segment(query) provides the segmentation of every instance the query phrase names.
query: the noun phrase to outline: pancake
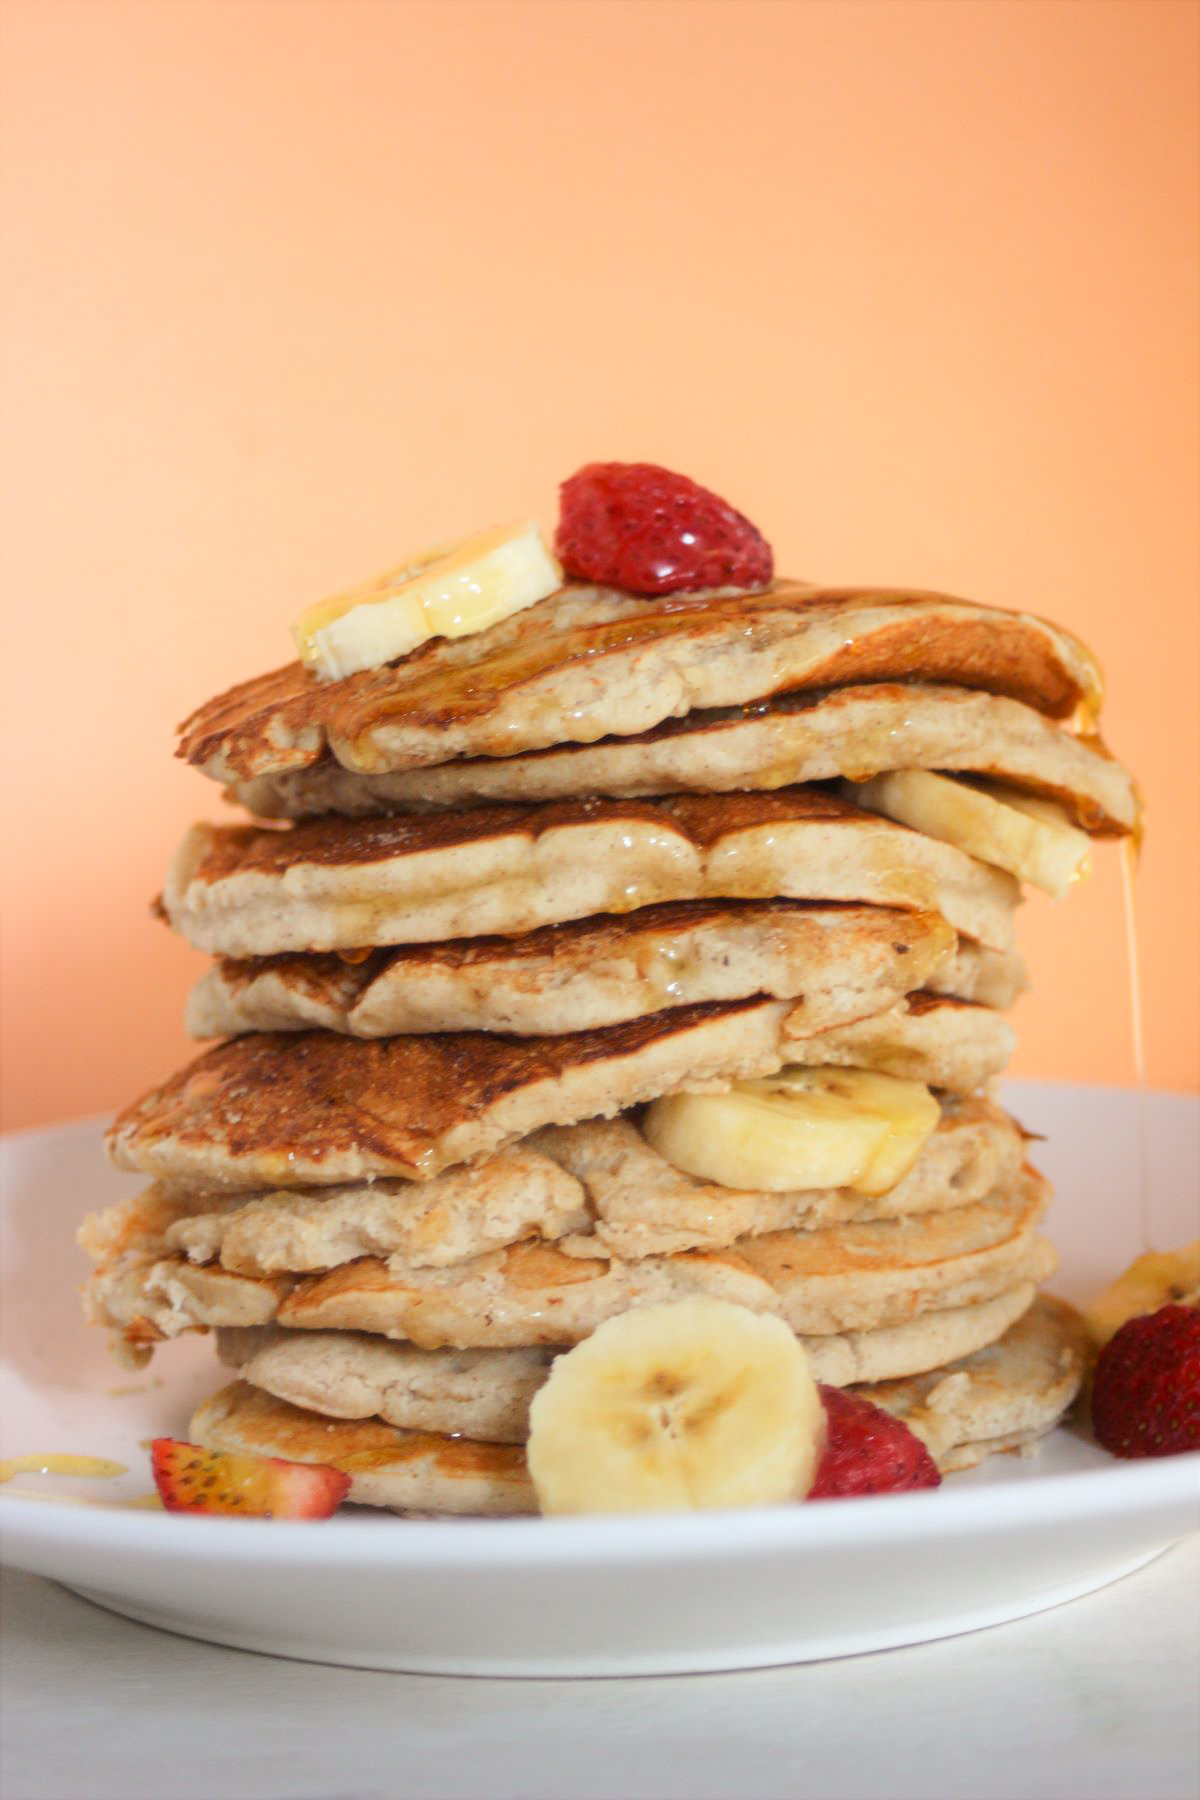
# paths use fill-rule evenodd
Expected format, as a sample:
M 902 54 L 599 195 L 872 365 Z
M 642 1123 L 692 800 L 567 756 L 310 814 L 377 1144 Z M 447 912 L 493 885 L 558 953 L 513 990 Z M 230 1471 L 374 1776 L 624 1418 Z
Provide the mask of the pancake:
M 1018 1126 L 987 1101 L 946 1097 L 939 1125 L 908 1173 L 886 1193 L 869 1197 L 849 1188 L 766 1192 L 734 1189 L 699 1179 L 676 1168 L 644 1139 L 632 1117 L 545 1130 L 528 1142 L 578 1179 L 594 1218 L 588 1232 L 567 1239 L 571 1254 L 610 1254 L 628 1260 L 694 1249 L 720 1249 L 745 1237 L 946 1210 L 985 1199 L 992 1191 L 1010 1189 L 1019 1174 L 1025 1142 Z
M 695 1248 L 720 1248 L 742 1236 L 958 1207 L 1011 1184 L 1021 1165 L 1024 1141 L 1017 1125 L 986 1101 L 945 1098 L 940 1123 L 909 1172 L 888 1193 L 869 1197 L 849 1189 L 798 1190 L 790 1193 L 741 1192 L 697 1180 L 675 1168 L 647 1143 L 630 1117 L 548 1130 L 477 1165 L 456 1169 L 425 1183 L 398 1180 L 264 1192 L 180 1190 L 159 1183 L 85 1220 L 76 1239 L 94 1261 L 107 1265 L 129 1256 L 157 1258 L 181 1252 L 193 1263 L 218 1263 L 232 1272 L 254 1276 L 327 1270 L 362 1256 L 397 1257 L 407 1266 L 447 1267 L 527 1239 L 566 1242 L 572 1255 L 638 1257 Z
M 869 1020 L 804 1039 L 787 1037 L 790 1002 L 760 999 L 680 1008 L 600 1030 L 529 1039 L 479 1033 L 359 1039 L 327 1032 L 246 1034 L 214 1047 L 118 1116 L 105 1140 L 114 1165 L 194 1186 L 296 1187 L 361 1181 L 390 1176 L 425 1180 L 549 1125 L 613 1114 L 666 1093 L 723 1087 L 735 1079 L 773 1073 L 785 1063 L 844 1065 L 874 1054 L 874 1066 L 967 1093 L 1004 1065 L 1013 1040 L 1005 1020 L 987 1008 L 924 994 L 907 997 L 871 1028 Z
M 500 1443 L 523 1444 L 528 1434 L 528 1405 L 546 1378 L 557 1352 L 550 1347 L 496 1350 L 425 1350 L 364 1333 L 299 1331 L 271 1326 L 247 1329 L 223 1328 L 217 1334 L 219 1358 L 252 1386 L 296 1406 L 341 1419 L 377 1418 L 400 1428 Z
M 556 1352 L 550 1348 L 515 1350 L 424 1350 L 361 1333 L 289 1331 L 278 1326 L 218 1333 L 219 1355 L 245 1382 L 287 1403 L 340 1419 L 378 1418 L 399 1428 L 512 1444 L 525 1443 L 531 1399 L 548 1376 Z M 993 1343 L 924 1373 L 872 1384 L 856 1381 L 854 1390 L 901 1417 L 922 1437 L 941 1467 L 970 1467 L 969 1449 L 983 1453 L 998 1441 L 1042 1434 L 1057 1422 L 1078 1391 L 1083 1365 L 1083 1334 L 1078 1315 L 1063 1303 L 1041 1295 Z M 962 1312 L 950 1329 L 990 1330 L 1019 1300 L 1021 1292 Z M 893 1358 L 905 1331 L 918 1360 L 930 1348 L 918 1346 L 920 1322 L 891 1331 Z M 809 1352 L 818 1379 L 830 1379 L 820 1366 L 827 1345 L 819 1339 Z M 940 1312 L 933 1318 L 942 1326 L 954 1315 Z M 864 1360 L 880 1361 L 879 1353 L 868 1348 Z
M 378 1417 L 329 1417 L 241 1380 L 201 1404 L 190 1424 L 191 1440 L 211 1448 L 331 1464 L 351 1476 L 350 1500 L 409 1512 L 509 1514 L 538 1510 L 520 1443 L 398 1427 Z M 1030 1308 L 1026 1291 L 1020 1311 L 998 1341 L 912 1383 L 858 1386 L 863 1397 L 900 1412 L 895 1389 L 917 1386 L 941 1401 L 909 1414 L 944 1474 L 970 1465 L 992 1451 L 1034 1442 L 1057 1422 L 1077 1387 L 1081 1365 L 1077 1323 L 1069 1308 L 1043 1297 Z M 458 1358 L 458 1369 L 421 1376 L 401 1364 L 416 1353 L 332 1334 L 324 1347 L 298 1333 L 276 1334 L 251 1365 L 276 1374 L 281 1384 L 353 1407 L 377 1397 L 409 1415 L 419 1411 L 437 1417 L 507 1417 L 506 1431 L 523 1430 L 529 1389 L 541 1371 L 521 1352 L 500 1355 L 525 1358 L 508 1376 L 498 1359 L 488 1366 Z M 1004 1429 L 981 1437 L 974 1434 L 999 1423 Z M 425 1401 L 403 1398 L 426 1389 Z
M 523 1243 L 447 1269 L 417 1268 L 365 1257 L 321 1275 L 254 1277 L 176 1257 L 133 1256 L 99 1267 L 84 1286 L 88 1317 L 138 1346 L 210 1327 L 278 1324 L 303 1330 L 363 1331 L 406 1340 L 423 1348 L 522 1348 L 578 1342 L 606 1319 L 636 1306 L 707 1294 L 780 1316 L 804 1338 L 869 1333 L 910 1324 L 919 1315 L 972 1306 L 1051 1273 L 1057 1259 L 1035 1230 L 1049 1196 L 1041 1179 L 1030 1171 L 1007 1193 L 947 1212 L 740 1240 L 727 1250 L 648 1258 L 637 1262 L 574 1257 L 557 1245 Z M 951 1350 L 905 1369 L 929 1366 L 961 1351 Z
M 811 1035 L 792 1037 L 790 1020 L 785 1021 L 785 1063 L 812 1066 L 824 1064 L 865 1068 L 968 1095 L 998 1075 L 1011 1057 L 1016 1039 L 1010 1025 L 994 1010 L 945 996 L 917 992 L 908 995 L 889 1010 Z
M 363 1255 L 399 1255 L 414 1265 L 447 1266 L 526 1238 L 554 1239 L 591 1230 L 592 1220 L 582 1183 L 551 1158 L 524 1144 L 503 1150 L 479 1164 L 456 1168 L 426 1182 L 384 1179 L 366 1183 L 248 1193 L 240 1190 L 186 1189 L 157 1184 L 85 1219 L 76 1240 L 96 1262 L 108 1264 L 125 1255 L 156 1256 L 183 1251 L 193 1263 L 221 1262 L 232 1271 L 253 1275 L 326 1269 Z
M 792 999 L 811 1032 L 886 1008 L 912 989 L 923 987 L 955 956 L 956 936 L 940 915 L 863 906 L 816 906 L 795 902 L 680 903 L 550 926 L 520 938 L 477 938 L 373 952 L 353 964 L 336 954 L 224 961 L 202 978 L 188 1000 L 187 1029 L 200 1039 L 256 1030 L 328 1029 L 366 1037 L 430 1031 L 487 1031 L 534 1035 L 598 1028 L 682 1005 L 766 995 Z
M 523 937 L 465 939 L 446 944 L 354 953 L 354 961 L 337 953 L 222 960 L 194 986 L 187 1003 L 187 1030 L 198 1039 L 251 1032 L 325 1028 L 363 1037 L 444 1030 L 552 1035 L 568 1021 L 572 1029 L 596 1028 L 667 1007 L 760 992 L 780 998 L 794 989 L 791 1029 L 821 1030 L 835 1022 L 839 1013 L 912 985 L 1003 1010 L 1028 986 L 1025 967 L 1017 953 L 992 950 L 964 939 L 932 965 L 916 946 L 934 952 L 937 938 L 953 931 L 942 922 L 928 932 L 933 915 L 872 908 L 808 906 L 801 901 L 683 903 L 547 927 Z
M 664 1092 L 773 1072 L 781 1065 L 787 1002 L 754 1000 L 680 1009 L 598 1031 L 519 1039 L 481 1033 L 358 1039 L 326 1032 L 248 1034 L 214 1047 L 118 1117 L 107 1136 L 109 1153 L 116 1166 L 193 1184 L 253 1187 L 323 1185 L 393 1176 L 425 1180 L 548 1124 L 615 1112 Z
M 302 1410 L 240 1382 L 222 1390 L 198 1408 L 190 1424 L 190 1440 L 211 1449 L 281 1457 L 292 1461 L 330 1465 L 351 1476 L 350 1501 L 407 1511 L 476 1515 L 503 1515 L 538 1511 L 522 1447 L 404 1431 L 374 1419 L 351 1423 Z
M 507 755 L 554 744 L 636 733 L 695 709 L 736 706 L 789 690 L 897 679 L 944 682 L 1010 696 L 1059 719 L 1083 704 L 1098 711 L 1101 675 L 1089 651 L 1069 634 L 1042 620 L 921 591 L 823 588 L 780 580 L 766 593 L 699 593 L 647 600 L 605 589 L 573 585 L 484 632 L 453 641 L 435 640 L 396 663 L 325 683 L 296 663 L 242 684 L 200 708 L 182 726 L 179 754 L 223 783 L 310 766 L 327 753 L 348 768 L 370 773 L 434 765 L 459 757 Z
M 1048 1201 L 1048 1189 L 1029 1171 L 1008 1193 L 950 1211 L 742 1239 L 726 1249 L 625 1261 L 574 1257 L 557 1245 L 521 1244 L 449 1269 L 403 1268 L 367 1257 L 324 1274 L 298 1279 L 278 1306 L 279 1324 L 306 1329 L 362 1330 L 406 1339 L 423 1347 L 498 1348 L 577 1342 L 608 1318 L 637 1306 L 705 1294 L 778 1315 L 799 1335 L 868 1331 L 907 1322 L 918 1313 L 988 1299 L 1024 1280 L 1035 1279 L 1045 1260 L 1035 1230 Z
M 927 1311 L 903 1323 L 878 1329 L 800 1337 L 812 1372 L 816 1380 L 837 1387 L 875 1382 L 937 1367 L 997 1341 L 1034 1303 L 1037 1282 L 1046 1278 L 1057 1266 L 1057 1255 L 1044 1238 L 1039 1240 L 1025 1279 L 986 1300 Z
M 121 1345 L 144 1351 L 161 1341 L 172 1339 L 192 1330 L 207 1330 L 215 1326 L 248 1327 L 271 1323 L 294 1281 L 290 1275 L 256 1278 L 228 1272 L 217 1265 L 194 1266 L 180 1257 L 129 1257 L 100 1266 L 82 1286 L 83 1308 L 88 1323 L 109 1329 L 114 1335 L 114 1351 Z
M 306 768 L 240 785 L 233 793 L 239 802 L 264 818 L 305 818 L 332 811 L 353 816 L 473 806 L 483 802 L 540 802 L 595 795 L 625 798 L 669 793 L 763 789 L 845 777 L 858 782 L 894 770 L 923 769 L 990 776 L 1063 804 L 1085 830 L 1108 834 L 1134 830 L 1140 809 L 1131 777 L 1097 739 L 1074 736 L 1021 702 L 964 688 L 898 682 L 779 696 L 752 706 L 692 712 L 636 735 L 513 755 L 460 760 L 384 774 L 356 774 L 329 756 Z
M 170 923 L 198 948 L 235 957 L 423 943 L 496 934 L 523 934 L 548 924 L 606 913 L 624 914 L 667 901 L 722 898 L 844 901 L 940 912 L 958 932 L 1004 952 L 1013 949 L 1013 913 L 1021 895 L 1014 879 L 949 845 L 852 806 L 819 788 L 799 787 L 772 793 L 673 796 L 655 801 L 572 801 L 540 806 L 486 807 L 460 813 L 356 820 L 326 817 L 286 829 L 194 826 L 168 869 L 162 904 Z
M 867 1397 L 905 1421 L 924 1441 L 943 1470 L 970 1468 L 996 1450 L 1022 1447 L 1036 1441 L 1057 1423 L 1078 1394 L 1086 1365 L 1088 1336 L 1080 1314 L 1064 1302 L 1043 1294 L 1001 1341 L 970 1356 L 919 1375 L 889 1381 L 868 1390 Z

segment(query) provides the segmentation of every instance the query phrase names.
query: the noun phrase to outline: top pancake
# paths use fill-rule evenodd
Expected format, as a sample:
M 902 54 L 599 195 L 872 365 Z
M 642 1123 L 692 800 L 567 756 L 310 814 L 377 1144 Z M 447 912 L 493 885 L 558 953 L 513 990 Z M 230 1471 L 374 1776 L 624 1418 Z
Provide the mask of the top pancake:
M 239 686 L 194 712 L 181 729 L 180 754 L 225 784 L 307 767 L 329 752 L 343 767 L 369 773 L 422 767 L 464 756 L 502 756 L 555 744 L 640 732 L 697 708 L 736 706 L 784 691 L 876 680 L 911 679 L 979 688 L 1018 699 L 1053 717 L 1068 717 L 1082 701 L 1095 713 L 1101 693 L 1100 673 L 1088 650 L 1068 633 L 1034 617 L 920 591 L 831 588 L 780 581 L 761 594 L 700 593 L 648 600 L 606 589 L 572 585 L 483 633 L 456 640 L 434 640 L 402 660 L 334 682 L 321 682 L 298 662 Z
M 549 801 L 588 795 L 626 798 L 675 792 L 725 792 L 845 778 L 858 782 L 889 771 L 915 768 L 992 777 L 1063 804 L 1083 829 L 1108 835 L 1136 829 L 1140 805 L 1132 779 L 1097 738 L 1074 735 L 1018 701 L 958 687 L 911 683 L 880 683 L 785 695 L 753 706 L 694 711 L 635 735 L 492 758 L 460 759 L 434 767 L 375 774 L 354 773 L 328 755 L 309 767 L 239 784 L 233 796 L 262 817 L 308 817 L 330 812 L 361 816 L 499 802 Z

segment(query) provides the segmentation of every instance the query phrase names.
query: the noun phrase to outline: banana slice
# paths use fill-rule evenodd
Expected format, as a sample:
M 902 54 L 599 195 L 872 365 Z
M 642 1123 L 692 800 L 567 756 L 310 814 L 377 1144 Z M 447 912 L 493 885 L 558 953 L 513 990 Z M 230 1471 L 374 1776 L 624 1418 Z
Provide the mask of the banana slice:
M 800 1343 L 781 1320 L 724 1301 L 701 1298 L 635 1310 L 607 1321 L 589 1338 L 555 1361 L 550 1377 L 533 1399 L 526 1459 L 543 1514 L 642 1512 L 775 1504 L 804 1497 L 812 1484 L 825 1439 L 825 1412 Z
M 847 794 L 855 803 L 961 849 L 1028 882 L 1058 899 L 1090 872 L 1090 839 L 1057 803 L 1032 796 L 1001 782 L 980 781 L 976 784 L 922 770 L 904 770 L 878 776 L 863 784 L 847 784 Z
M 1140 1256 L 1083 1311 L 1091 1341 L 1100 1349 L 1128 1319 L 1152 1312 L 1170 1304 L 1200 1305 L 1200 1243 L 1199 1239 L 1186 1246 L 1170 1252 L 1149 1252 Z
M 860 1069 L 821 1066 L 787 1068 L 768 1078 L 735 1082 L 725 1094 L 679 1094 L 654 1101 L 643 1117 L 642 1130 L 649 1143 L 674 1166 L 696 1177 L 735 1189 L 774 1192 L 846 1187 L 870 1196 L 887 1192 L 908 1172 L 940 1120 L 940 1105 L 924 1084 Z
M 292 629 L 302 661 L 325 679 L 335 679 L 403 657 L 434 636 L 454 638 L 475 634 L 547 597 L 562 585 L 562 573 L 535 523 L 527 522 L 481 532 L 453 546 L 431 550 L 371 581 L 308 608 Z

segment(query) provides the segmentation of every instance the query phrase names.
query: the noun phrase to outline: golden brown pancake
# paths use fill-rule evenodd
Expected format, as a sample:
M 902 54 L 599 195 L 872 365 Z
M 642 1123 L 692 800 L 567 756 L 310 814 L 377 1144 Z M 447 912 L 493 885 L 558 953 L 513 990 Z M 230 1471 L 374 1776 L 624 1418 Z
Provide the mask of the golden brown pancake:
M 323 683 L 297 663 L 243 684 L 197 710 L 181 728 L 180 754 L 224 783 L 311 765 L 328 750 L 344 766 L 366 772 L 427 766 L 462 756 L 502 756 L 557 743 L 636 733 L 696 708 L 735 706 L 794 689 L 900 679 L 952 683 L 1014 697 L 1054 717 L 1067 717 L 1082 702 L 1099 706 L 1100 673 L 1086 648 L 1064 631 L 1033 617 L 920 591 L 822 588 L 781 580 L 763 594 L 687 594 L 647 600 L 610 590 L 572 586 L 481 634 L 452 641 L 434 640 L 395 664 Z
M 115 1165 L 195 1186 L 300 1187 L 399 1176 L 424 1180 L 546 1126 L 613 1114 L 665 1093 L 723 1086 L 736 1079 L 772 1073 L 785 1063 L 859 1065 L 968 1093 L 999 1070 L 1011 1052 L 1012 1032 L 1000 1014 L 946 997 L 913 994 L 882 1016 L 810 1036 L 788 1037 L 790 1002 L 759 999 L 680 1008 L 595 1031 L 520 1039 L 488 1033 L 451 1033 L 363 1040 L 328 1032 L 247 1034 L 217 1045 L 117 1117 L 106 1140 Z
M 1035 1183 L 921 1231 L 921 1241 L 890 1247 L 898 1268 L 898 1291 L 890 1297 L 874 1263 L 856 1284 L 854 1259 L 887 1248 L 886 1235 L 841 1237 L 834 1233 L 781 1233 L 752 1245 L 773 1275 L 768 1281 L 735 1248 L 716 1255 L 659 1256 L 636 1264 L 583 1262 L 549 1246 L 518 1246 L 448 1271 L 427 1271 L 404 1280 L 370 1257 L 323 1276 L 257 1278 L 169 1255 L 100 1266 L 82 1289 L 88 1322 L 112 1329 L 115 1348 L 147 1354 L 154 1344 L 198 1329 L 263 1327 L 275 1320 L 301 1335 L 331 1330 L 405 1339 L 426 1350 L 474 1347 L 472 1337 L 485 1336 L 481 1348 L 532 1348 L 577 1343 L 605 1320 L 635 1307 L 707 1294 L 788 1319 L 801 1336 L 818 1379 L 841 1386 L 927 1370 L 998 1338 L 1033 1300 L 1034 1286 L 1059 1266 L 1051 1246 L 1031 1232 L 1031 1211 L 1043 1199 Z M 811 1292 L 779 1268 L 780 1257 L 820 1258 L 827 1275 Z M 825 1328 L 807 1334 L 791 1316 L 819 1316 Z M 830 1327 L 834 1314 L 863 1321 Z M 800 1237 L 820 1237 L 820 1246 L 798 1247 Z
M 599 1031 L 517 1039 L 482 1032 L 361 1040 L 326 1032 L 248 1034 L 215 1047 L 119 1116 L 106 1140 L 115 1165 L 198 1185 L 297 1186 L 400 1176 L 424 1180 L 543 1126 L 616 1111 L 674 1088 L 773 1072 L 783 1060 L 783 1030 L 789 1002 L 750 1001 L 681 1008 Z
M 365 948 L 501 934 L 522 935 L 548 924 L 605 914 L 625 915 L 662 902 L 722 898 L 850 902 L 940 912 L 958 932 L 1003 952 L 1013 949 L 1013 913 L 1021 894 L 1013 878 L 944 843 L 860 809 L 816 787 L 793 787 L 774 792 L 672 796 L 654 801 L 576 800 L 537 806 L 480 807 L 467 812 L 355 820 L 331 816 L 286 828 L 194 826 L 169 869 L 162 898 L 169 922 L 199 948 L 236 957 Z
M 1006 1193 L 952 1211 L 739 1240 L 727 1249 L 647 1258 L 634 1262 L 573 1257 L 557 1245 L 520 1244 L 450 1269 L 414 1269 L 368 1257 L 295 1282 L 278 1307 L 279 1324 L 302 1329 L 363 1330 L 408 1340 L 423 1347 L 496 1348 L 578 1342 L 608 1319 L 632 1307 L 705 1294 L 781 1316 L 795 1332 L 806 1336 L 875 1330 L 904 1323 L 920 1314 L 993 1298 L 1021 1281 L 1039 1279 L 1056 1265 L 1053 1254 L 1035 1232 L 1050 1197 L 1046 1185 L 1031 1170 Z
M 239 1381 L 203 1403 L 191 1419 L 191 1440 L 207 1447 L 332 1466 L 351 1477 L 350 1501 L 407 1511 L 499 1515 L 537 1511 L 522 1447 L 399 1430 L 375 1418 L 361 1421 L 332 1420 L 287 1404 Z
M 745 1236 L 953 1209 L 1012 1186 L 1023 1160 L 1024 1140 L 1019 1127 L 988 1101 L 943 1096 L 939 1124 L 911 1167 L 887 1193 L 869 1196 L 845 1187 L 761 1193 L 724 1187 L 686 1174 L 666 1161 L 643 1137 L 632 1115 L 546 1130 L 477 1164 L 462 1166 L 426 1182 L 386 1179 L 345 1185 L 253 1191 L 177 1187 L 159 1183 L 86 1218 L 76 1240 L 101 1265 L 184 1253 L 193 1264 L 219 1263 L 228 1271 L 256 1277 L 327 1270 L 363 1256 L 396 1257 L 406 1266 L 447 1267 L 524 1240 L 560 1241 L 570 1255 L 638 1259 L 647 1255 L 724 1247 Z
M 523 1444 L 528 1433 L 528 1406 L 548 1375 L 557 1351 L 550 1348 L 506 1350 L 427 1350 L 363 1333 L 298 1331 L 271 1326 L 218 1332 L 220 1358 L 252 1386 L 296 1407 L 343 1419 L 378 1418 L 396 1427 L 498 1443 Z M 1086 1341 L 1078 1313 L 1061 1302 L 1042 1294 L 996 1341 L 919 1374 L 853 1386 L 856 1393 L 902 1418 L 924 1440 L 942 1469 L 971 1466 L 992 1448 L 1035 1440 L 1056 1423 L 1079 1390 Z M 962 1312 L 948 1333 L 985 1330 L 1001 1316 L 1006 1295 Z M 819 1380 L 828 1345 L 809 1338 L 804 1344 Z M 918 1356 L 916 1329 L 911 1325 L 890 1332 L 894 1355 L 906 1331 Z M 944 1329 L 952 1316 L 944 1312 L 924 1318 Z
M 1011 1056 L 1016 1037 L 1005 1019 L 992 1009 L 948 996 L 919 991 L 906 996 L 891 1009 L 813 1034 L 793 1035 L 791 1016 L 785 1021 L 786 1047 L 784 1061 L 793 1064 L 867 1068 L 903 1079 L 919 1081 L 960 1094 L 971 1094 L 1001 1072 Z
M 400 1255 L 412 1263 L 439 1266 L 465 1261 L 490 1249 L 536 1236 L 550 1240 L 591 1230 L 592 1221 L 584 1186 L 556 1161 L 525 1142 L 500 1151 L 481 1162 L 457 1167 L 425 1182 L 389 1178 L 343 1185 L 252 1191 L 156 1184 L 84 1219 L 76 1241 L 98 1263 L 108 1265 L 130 1256 L 155 1258 L 184 1251 L 192 1263 L 221 1263 L 230 1271 L 255 1276 L 326 1269 L 363 1255 Z M 971 1143 L 963 1142 L 957 1162 L 971 1157 Z
M 481 802 L 539 802 L 586 795 L 633 797 L 684 791 L 722 792 L 845 778 L 858 782 L 892 770 L 921 769 L 989 776 L 1059 802 L 1089 831 L 1112 834 L 1135 829 L 1139 810 L 1132 779 L 1096 737 L 1077 737 L 1019 701 L 961 688 L 900 682 L 783 695 L 751 706 L 689 713 L 638 734 L 502 757 L 463 759 L 424 768 L 377 774 L 355 773 L 328 755 L 309 767 L 242 784 L 232 791 L 241 803 L 262 817 L 307 817 L 333 811 L 353 816 L 477 805 Z
M 547 1376 L 558 1351 L 548 1347 L 507 1350 L 428 1350 L 364 1333 L 289 1330 L 275 1325 L 217 1330 L 219 1359 L 249 1384 L 291 1404 L 335 1418 L 378 1418 L 401 1429 L 433 1432 L 489 1442 L 523 1444 L 528 1433 L 528 1406 Z
M 592 1251 L 635 1261 L 648 1255 L 725 1247 L 744 1237 L 938 1211 L 978 1201 L 997 1189 L 1007 1191 L 1017 1178 L 1024 1154 L 1024 1137 L 1015 1122 L 986 1100 L 943 1096 L 939 1124 L 908 1172 L 888 1192 L 870 1197 L 846 1187 L 765 1192 L 723 1186 L 677 1169 L 638 1130 L 637 1115 L 546 1129 L 525 1146 L 554 1159 L 581 1184 L 594 1219 L 589 1228 Z M 586 1254 L 590 1245 L 578 1232 L 568 1246 L 574 1254 Z
M 1087 1359 L 1087 1336 L 1083 1320 L 1072 1306 L 1042 1293 L 1028 1312 L 993 1345 L 915 1376 L 894 1379 L 863 1389 L 867 1398 L 904 1420 L 925 1442 L 944 1472 L 970 1468 L 995 1451 L 1027 1448 L 1057 1424 L 1080 1390 Z
M 688 902 L 565 923 L 515 938 L 486 937 L 368 952 L 360 961 L 334 954 L 223 961 L 200 981 L 189 999 L 188 1024 L 193 1037 L 217 1037 L 252 1030 L 288 1030 L 317 1027 L 368 1037 L 430 1031 L 481 1030 L 533 1035 L 597 1028 L 682 1005 L 745 998 L 759 993 L 792 1000 L 807 1030 L 816 1031 L 886 1008 L 914 988 L 924 987 L 958 956 L 954 930 L 937 914 L 849 905 L 822 906 L 784 902 Z

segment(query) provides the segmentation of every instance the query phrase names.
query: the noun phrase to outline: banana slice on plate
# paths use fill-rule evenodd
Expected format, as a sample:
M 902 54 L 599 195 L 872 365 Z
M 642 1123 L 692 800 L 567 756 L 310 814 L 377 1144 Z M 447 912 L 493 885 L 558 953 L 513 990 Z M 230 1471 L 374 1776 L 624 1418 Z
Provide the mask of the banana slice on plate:
M 562 572 L 534 522 L 526 522 L 480 532 L 459 543 L 430 550 L 368 582 L 310 607 L 292 629 L 301 660 L 324 679 L 336 679 L 405 656 L 432 637 L 456 638 L 480 632 L 547 597 L 562 585 Z
M 1170 1304 L 1200 1305 L 1200 1243 L 1200 1239 L 1178 1249 L 1166 1252 L 1152 1251 L 1142 1254 L 1112 1283 L 1085 1308 L 1083 1315 L 1092 1342 L 1098 1350 L 1131 1318 L 1153 1312 Z
M 846 784 L 846 793 L 853 803 L 957 847 L 1061 899 L 1071 886 L 1090 873 L 1090 840 L 1061 806 L 997 781 L 970 782 L 922 770 L 900 770 L 860 784 Z
M 850 1188 L 869 1196 L 888 1192 L 912 1166 L 940 1120 L 940 1105 L 924 1084 L 861 1069 L 822 1066 L 786 1068 L 767 1078 L 735 1082 L 725 1094 L 679 1094 L 654 1101 L 643 1116 L 642 1131 L 649 1143 L 674 1166 L 698 1178 L 739 1190 L 792 1192 L 809 1189 Z
M 623 1513 L 766 1505 L 802 1498 L 811 1487 L 825 1442 L 825 1412 L 801 1345 L 782 1320 L 723 1301 L 700 1298 L 633 1310 L 608 1321 L 557 1361 L 531 1406 L 527 1462 L 543 1514 Z

